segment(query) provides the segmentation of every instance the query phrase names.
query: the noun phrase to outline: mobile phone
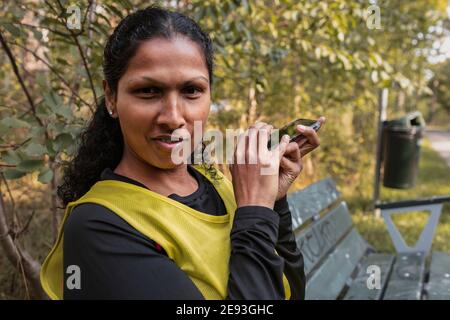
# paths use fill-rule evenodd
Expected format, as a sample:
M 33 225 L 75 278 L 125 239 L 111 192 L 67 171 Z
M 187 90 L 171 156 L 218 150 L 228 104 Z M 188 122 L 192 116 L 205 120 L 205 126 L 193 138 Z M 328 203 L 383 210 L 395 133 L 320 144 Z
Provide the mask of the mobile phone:
M 290 142 L 297 141 L 304 136 L 295 129 L 299 124 L 310 127 L 317 131 L 321 128 L 321 122 L 317 120 L 307 119 L 300 118 L 290 122 L 281 128 L 279 130 L 278 141 L 273 132 L 268 143 L 268 148 L 270 151 L 272 147 L 276 146 L 280 141 L 281 138 L 286 134 L 288 134 L 290 138 Z

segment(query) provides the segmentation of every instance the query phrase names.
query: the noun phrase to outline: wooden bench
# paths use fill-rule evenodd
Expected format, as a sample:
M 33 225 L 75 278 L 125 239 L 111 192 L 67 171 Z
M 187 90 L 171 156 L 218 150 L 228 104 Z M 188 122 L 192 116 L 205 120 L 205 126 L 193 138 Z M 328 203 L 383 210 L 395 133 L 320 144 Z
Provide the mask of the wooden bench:
M 332 300 L 337 299 L 377 300 L 398 299 L 450 299 L 450 253 L 430 252 L 432 240 L 442 207 L 443 202 L 449 201 L 450 197 L 442 197 L 425 200 L 406 201 L 393 204 L 384 204 L 379 206 L 397 250 L 396 254 L 376 252 L 362 237 L 353 224 L 346 203 L 341 200 L 335 183 L 331 178 L 327 178 L 296 192 L 288 194 L 287 198 L 292 215 L 293 228 L 298 246 L 303 254 L 307 279 L 306 290 L 306 299 Z M 407 246 L 390 220 L 391 215 L 404 210 L 416 211 L 431 210 L 430 219 L 416 246 L 412 248 Z M 378 283 L 373 279 L 378 276 Z

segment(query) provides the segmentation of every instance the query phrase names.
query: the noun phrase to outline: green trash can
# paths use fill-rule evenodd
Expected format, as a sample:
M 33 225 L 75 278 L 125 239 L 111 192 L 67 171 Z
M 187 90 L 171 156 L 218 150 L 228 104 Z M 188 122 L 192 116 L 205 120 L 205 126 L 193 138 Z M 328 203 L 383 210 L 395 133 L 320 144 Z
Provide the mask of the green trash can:
M 384 165 L 383 176 L 383 185 L 390 188 L 405 189 L 414 187 L 416 183 L 418 173 L 420 154 L 420 148 L 425 128 L 425 122 L 421 113 L 417 111 L 408 114 L 404 117 L 384 122 L 383 131 L 383 161 Z

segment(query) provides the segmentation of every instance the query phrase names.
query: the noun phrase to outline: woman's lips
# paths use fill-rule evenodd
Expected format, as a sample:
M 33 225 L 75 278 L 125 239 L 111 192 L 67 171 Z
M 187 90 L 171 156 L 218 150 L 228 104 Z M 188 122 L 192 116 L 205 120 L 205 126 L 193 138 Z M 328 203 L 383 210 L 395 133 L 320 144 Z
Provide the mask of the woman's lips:
M 169 142 L 163 141 L 159 139 L 153 139 L 153 140 L 157 145 L 159 147 L 164 150 L 171 151 L 178 146 L 180 146 L 184 141 L 185 140 L 175 141 L 171 141 Z

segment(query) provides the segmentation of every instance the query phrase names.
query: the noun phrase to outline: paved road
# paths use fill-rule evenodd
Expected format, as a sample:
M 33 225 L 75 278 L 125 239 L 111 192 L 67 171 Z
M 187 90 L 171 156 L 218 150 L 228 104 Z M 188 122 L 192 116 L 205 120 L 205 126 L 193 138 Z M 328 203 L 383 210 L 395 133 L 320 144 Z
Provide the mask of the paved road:
M 434 149 L 446 160 L 449 167 L 450 167 L 450 131 L 432 130 L 428 129 L 427 131 L 426 129 L 426 135 L 430 141 L 433 148 Z

